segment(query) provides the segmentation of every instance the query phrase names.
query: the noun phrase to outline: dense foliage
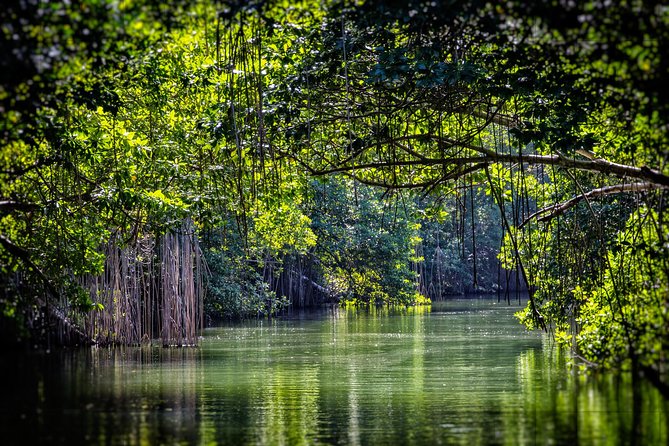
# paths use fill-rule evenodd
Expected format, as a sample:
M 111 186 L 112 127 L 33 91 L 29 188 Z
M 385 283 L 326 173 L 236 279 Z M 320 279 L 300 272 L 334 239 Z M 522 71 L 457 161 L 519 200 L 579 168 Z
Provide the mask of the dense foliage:
M 499 206 L 505 239 L 501 257 L 507 268 L 518 267 L 531 292 L 527 311 L 518 316 L 528 325 L 552 330 L 589 365 L 640 368 L 659 384 L 666 375 L 666 348 L 669 340 L 666 208 L 667 168 L 667 107 L 662 80 L 667 74 L 667 58 L 661 49 L 669 36 L 669 14 L 665 6 L 648 2 L 609 4 L 591 3 L 573 4 L 508 2 L 502 5 L 473 2 L 421 2 L 393 3 L 369 1 L 360 7 L 334 7 L 314 43 L 323 49 L 314 60 L 305 62 L 303 122 L 316 134 L 327 134 L 327 147 L 307 137 L 299 154 L 316 174 L 347 173 L 362 182 L 395 190 L 411 188 L 446 193 L 470 183 L 484 183 Z M 311 110 L 326 110 L 322 117 L 313 117 Z
M 121 319 L 89 284 L 100 275 L 110 276 L 109 247 L 134 255 L 129 264 L 148 265 L 167 251 L 136 250 L 194 223 L 191 237 L 200 237 L 210 273 L 205 307 L 212 318 L 273 314 L 286 306 L 338 301 L 414 304 L 452 292 L 506 289 L 518 278 L 530 292 L 529 308 L 519 316 L 527 325 L 549 329 L 589 365 L 639 368 L 665 387 L 669 317 L 669 247 L 666 207 L 669 102 L 662 84 L 668 73 L 669 8 L 652 2 L 508 2 L 497 4 L 476 1 L 342 2 L 181 2 L 169 4 L 147 0 L 131 2 L 85 2 L 81 5 L 13 1 L 2 10 L 3 66 L 0 88 L 2 147 L 0 162 L 0 255 L 3 320 L 36 329 L 54 318 L 73 329 L 89 320 L 91 311 Z M 136 278 L 128 296 L 144 296 L 172 284 L 157 267 Z M 143 313 L 161 310 L 143 303 Z

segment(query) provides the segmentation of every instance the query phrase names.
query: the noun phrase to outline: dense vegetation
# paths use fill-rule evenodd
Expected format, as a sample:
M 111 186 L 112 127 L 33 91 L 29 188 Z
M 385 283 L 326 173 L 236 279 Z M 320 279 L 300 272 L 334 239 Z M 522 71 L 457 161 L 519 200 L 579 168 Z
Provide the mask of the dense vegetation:
M 666 207 L 669 103 L 666 90 L 669 8 L 652 2 L 609 3 L 514 2 L 346 2 L 143 2 L 86 2 L 80 5 L 16 1 L 4 7 L 0 96 L 2 151 L 0 162 L 0 249 L 2 326 L 7 333 L 61 333 L 83 341 L 131 343 L 160 336 L 166 344 L 191 344 L 204 318 L 270 315 L 285 307 L 334 302 L 417 304 L 449 293 L 526 287 L 530 292 L 529 308 L 518 316 L 526 325 L 550 330 L 590 366 L 640 369 L 666 391 L 669 312 L 669 246 Z

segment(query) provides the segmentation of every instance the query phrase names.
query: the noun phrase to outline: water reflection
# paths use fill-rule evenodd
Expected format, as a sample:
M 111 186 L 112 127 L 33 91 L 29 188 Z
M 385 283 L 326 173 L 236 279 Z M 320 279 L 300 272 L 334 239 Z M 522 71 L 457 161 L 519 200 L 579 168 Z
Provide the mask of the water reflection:
M 633 384 L 628 378 L 575 376 L 566 366 L 566 357 L 540 334 L 524 332 L 511 315 L 518 308 L 497 304 L 495 299 L 436 303 L 431 311 L 414 309 L 357 311 L 334 309 L 315 318 L 303 315 L 289 320 L 251 322 L 210 329 L 199 349 L 167 349 L 157 348 L 99 349 L 26 356 L 5 355 L 0 359 L 8 375 L 0 416 L 3 439 L 9 439 L 9 444 L 306 444 L 529 444 L 667 444 L 667 403 L 645 382 Z
M 544 347 L 539 350 L 529 350 L 518 357 L 518 375 L 522 376 L 523 414 L 525 425 L 534 427 L 534 432 L 522 434 L 519 438 L 535 438 L 535 444 L 544 444 L 550 441 L 560 444 L 634 445 L 654 445 L 667 444 L 668 404 L 649 383 L 640 381 L 633 382 L 630 375 L 615 376 L 607 375 L 592 377 L 583 376 L 568 368 L 566 355 L 545 338 Z M 546 388 L 543 392 L 533 391 L 539 386 Z

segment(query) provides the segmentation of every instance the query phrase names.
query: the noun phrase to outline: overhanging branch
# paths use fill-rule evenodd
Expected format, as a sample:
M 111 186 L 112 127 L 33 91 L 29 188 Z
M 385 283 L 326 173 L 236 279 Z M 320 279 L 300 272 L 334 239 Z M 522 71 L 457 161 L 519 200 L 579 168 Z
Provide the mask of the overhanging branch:
M 620 184 L 594 189 L 586 193 L 578 195 L 566 201 L 543 208 L 532 214 L 518 227 L 521 228 L 534 219 L 541 222 L 548 221 L 558 216 L 563 214 L 568 210 L 575 206 L 583 200 L 587 199 L 628 192 L 644 192 L 661 189 L 667 189 L 669 187 L 652 183 L 630 183 L 628 184 Z
M 466 140 L 455 140 L 428 134 L 410 135 L 381 142 L 385 145 L 401 141 L 415 140 L 425 142 L 433 141 L 443 147 L 450 148 L 458 147 L 479 153 L 482 156 L 460 156 L 437 158 L 422 157 L 418 158 L 350 164 L 346 161 L 342 163 L 331 161 L 332 167 L 324 169 L 310 169 L 314 175 L 326 175 L 341 172 L 349 172 L 368 169 L 382 169 L 395 167 L 422 166 L 447 166 L 480 165 L 480 170 L 485 166 L 493 163 L 510 164 L 531 164 L 562 167 L 640 180 L 660 186 L 669 187 L 669 177 L 661 172 L 646 166 L 638 167 L 616 163 L 600 158 L 581 159 L 571 158 L 561 155 L 545 155 L 518 153 L 519 154 L 502 153 L 471 143 Z
M 15 211 L 24 212 L 28 212 L 42 209 L 41 206 L 33 203 L 22 202 L 11 200 L 0 200 L 0 213 L 7 213 Z

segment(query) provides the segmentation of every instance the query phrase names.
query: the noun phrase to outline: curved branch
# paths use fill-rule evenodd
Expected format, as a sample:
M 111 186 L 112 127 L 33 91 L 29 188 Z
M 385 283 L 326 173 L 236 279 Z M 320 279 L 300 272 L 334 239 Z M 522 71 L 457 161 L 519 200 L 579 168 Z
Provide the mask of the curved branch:
M 598 197 L 628 192 L 644 192 L 654 190 L 669 188 L 668 186 L 661 185 L 645 182 L 647 183 L 638 183 L 620 184 L 598 188 L 574 197 L 566 201 L 543 208 L 532 214 L 525 219 L 519 227 L 520 229 L 535 218 L 539 221 L 543 222 L 548 221 L 564 213 L 571 208 L 575 206 L 583 200 Z

